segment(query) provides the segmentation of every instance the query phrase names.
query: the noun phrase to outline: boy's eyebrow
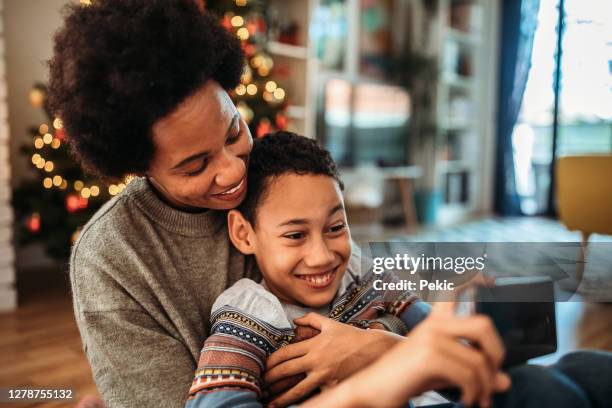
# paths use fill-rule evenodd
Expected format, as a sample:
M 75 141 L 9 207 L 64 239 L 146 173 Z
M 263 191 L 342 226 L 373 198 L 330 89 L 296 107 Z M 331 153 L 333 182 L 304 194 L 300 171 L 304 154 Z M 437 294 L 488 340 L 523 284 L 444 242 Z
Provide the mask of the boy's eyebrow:
M 306 219 L 292 219 L 281 223 L 276 226 L 279 227 L 290 225 L 305 225 L 309 223 L 310 222 Z M 344 209 L 344 205 L 341 203 L 331 209 L 328 214 L 328 217 L 334 214 L 339 211 Z
M 186 158 L 181 161 L 177 164 L 170 169 L 175 170 L 193 161 L 207 157 L 210 153 L 207 151 L 197 153 Z M 226 132 L 225 139 L 229 138 L 230 133 L 233 128 L 239 117 L 239 113 L 237 111 L 233 116 L 230 124 Z

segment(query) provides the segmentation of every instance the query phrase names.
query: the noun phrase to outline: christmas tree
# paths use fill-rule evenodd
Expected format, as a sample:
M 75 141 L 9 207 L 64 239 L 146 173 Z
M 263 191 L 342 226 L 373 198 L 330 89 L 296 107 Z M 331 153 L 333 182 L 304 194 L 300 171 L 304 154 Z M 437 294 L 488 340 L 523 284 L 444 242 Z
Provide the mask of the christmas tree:
M 22 146 L 21 150 L 35 170 L 35 177 L 24 182 L 13 192 L 13 204 L 17 221 L 17 236 L 19 243 L 23 245 L 34 242 L 41 242 L 50 256 L 59 260 L 66 260 L 69 254 L 71 245 L 76 239 L 81 228 L 102 204 L 125 188 L 129 178 L 122 183 L 107 185 L 83 173 L 80 167 L 71 156 L 66 142 L 66 138 L 61 119 L 52 116 L 47 104 L 46 87 L 42 84 L 35 84 L 28 96 L 31 106 L 44 110 L 48 118 L 46 122 L 30 129 L 31 143 Z
M 284 130 L 287 126 L 287 118 L 284 112 L 286 105 L 286 91 L 272 79 L 274 68 L 274 61 L 270 54 L 266 52 L 268 37 L 268 27 L 265 14 L 267 2 L 263 0 L 208 0 L 203 3 L 209 11 L 219 16 L 224 27 L 235 34 L 240 40 L 246 57 L 245 70 L 241 78 L 241 83 L 231 92 L 231 96 L 242 117 L 247 123 L 252 133 L 258 137 L 275 130 Z

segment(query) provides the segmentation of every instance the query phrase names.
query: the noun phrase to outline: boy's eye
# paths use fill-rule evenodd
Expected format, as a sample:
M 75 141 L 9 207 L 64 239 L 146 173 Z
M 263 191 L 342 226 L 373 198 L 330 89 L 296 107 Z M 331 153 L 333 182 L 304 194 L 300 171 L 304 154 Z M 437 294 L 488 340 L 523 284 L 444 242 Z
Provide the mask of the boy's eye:
M 284 237 L 293 240 L 297 240 L 301 239 L 305 237 L 305 234 L 301 232 L 296 232 L 292 233 L 289 233 L 282 236 Z
M 341 222 L 341 223 L 334 225 L 328 230 L 331 232 L 337 232 L 341 231 L 345 229 L 346 225 L 344 222 Z

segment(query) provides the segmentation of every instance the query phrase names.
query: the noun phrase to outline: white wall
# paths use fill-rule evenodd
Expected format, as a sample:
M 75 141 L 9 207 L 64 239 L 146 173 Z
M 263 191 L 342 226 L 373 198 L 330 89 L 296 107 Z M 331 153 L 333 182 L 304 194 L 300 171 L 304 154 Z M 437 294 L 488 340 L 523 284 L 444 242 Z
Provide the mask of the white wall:
M 12 225 L 13 215 L 10 200 L 11 193 L 10 182 L 11 171 L 9 163 L 9 139 L 8 112 L 6 99 L 7 95 L 7 84 L 5 76 L 5 67 L 4 26 L 0 20 L 0 312 L 14 309 L 17 303 L 16 292 L 14 285 L 15 281 L 14 262 L 14 252 L 12 246 Z M 0 12 L 2 12 L 3 0 L 0 0 Z
M 11 173 L 10 184 L 14 187 L 19 185 L 24 178 L 31 177 L 35 174 L 27 157 L 19 152 L 21 145 L 33 142 L 28 131 L 31 126 L 38 127 L 41 123 L 48 122 L 46 115 L 42 110 L 31 106 L 28 101 L 28 93 L 35 82 L 47 83 L 48 75 L 46 61 L 51 58 L 53 33 L 62 25 L 61 9 L 70 0 L 4 0 L 4 8 L 2 12 L 2 20 L 4 27 L 4 38 L 6 53 L 4 58 L 6 62 L 6 77 L 8 85 L 8 115 L 10 126 L 10 165 Z M 41 245 L 32 245 L 17 251 L 15 264 L 21 269 L 47 267 L 54 264 L 45 254 Z M 3 239 L 0 235 L 0 246 Z
M 48 119 L 42 110 L 32 107 L 28 102 L 28 93 L 34 82 L 46 82 L 48 77 L 45 61 L 51 58 L 52 52 L 52 35 L 60 26 L 62 21 L 60 11 L 67 0 L 4 0 L 4 7 L 3 16 L 5 31 L 6 57 L 6 72 L 8 83 L 8 94 L 9 116 L 11 139 L 11 167 L 13 171 L 12 185 L 16 187 L 23 178 L 33 173 L 28 158 L 19 153 L 20 146 L 25 143 L 31 143 L 31 138 L 28 133 L 28 129 L 32 126 L 37 127 Z

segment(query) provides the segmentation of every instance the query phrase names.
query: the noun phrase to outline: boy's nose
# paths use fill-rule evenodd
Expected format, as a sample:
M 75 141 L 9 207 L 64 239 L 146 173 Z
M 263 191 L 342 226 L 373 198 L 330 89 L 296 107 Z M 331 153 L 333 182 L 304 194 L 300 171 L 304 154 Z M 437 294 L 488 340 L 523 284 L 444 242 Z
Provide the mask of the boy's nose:
M 324 238 L 319 238 L 314 240 L 313 241 L 310 250 L 308 254 L 305 258 L 305 262 L 307 266 L 313 268 L 327 266 L 332 264 L 335 258 L 333 253 L 328 246 Z

